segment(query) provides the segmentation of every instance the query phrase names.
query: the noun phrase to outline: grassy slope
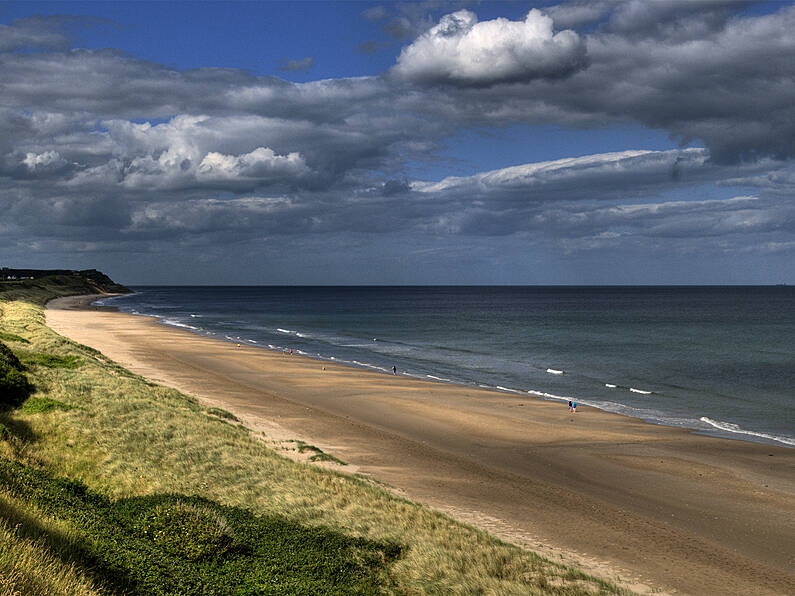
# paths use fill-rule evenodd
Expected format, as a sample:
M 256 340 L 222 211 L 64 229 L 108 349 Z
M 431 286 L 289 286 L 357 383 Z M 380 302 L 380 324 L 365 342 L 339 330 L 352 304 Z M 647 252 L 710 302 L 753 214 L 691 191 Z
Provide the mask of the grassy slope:
M 117 558 L 141 540 L 139 523 L 167 497 L 177 510 L 196 496 L 207 510 L 222 516 L 234 535 L 242 531 L 227 519 L 240 517 L 292 528 L 287 534 L 299 536 L 313 527 L 331 536 L 333 561 L 356 561 L 350 574 L 363 592 L 463 594 L 573 594 L 620 593 L 615 587 L 507 544 L 423 507 L 397 498 L 363 480 L 287 460 L 269 450 L 247 430 L 209 412 L 194 400 L 176 391 L 147 382 L 112 363 L 97 352 L 63 338 L 45 326 L 42 304 L 60 293 L 86 293 L 78 287 L 38 280 L 34 287 L 22 285 L 0 293 L 0 331 L 28 341 L 6 341 L 28 367 L 27 374 L 37 389 L 21 407 L 1 414 L 0 457 L 25 465 L 23 472 L 0 474 L 0 542 L 5 548 L 0 550 L 0 590 L 9 593 L 100 593 L 125 587 L 139 593 L 160 593 L 154 586 L 137 580 L 135 559 L 115 575 L 101 571 L 110 564 L 97 558 L 97 552 L 109 551 Z M 88 500 L 78 515 L 64 506 L 43 506 L 7 478 L 45 470 L 40 482 L 57 488 L 56 476 L 79 481 L 77 490 Z M 269 587 L 242 593 L 298 593 L 312 578 L 283 558 L 272 565 L 275 579 Z M 310 549 L 307 539 L 277 547 L 286 555 L 307 548 L 299 557 L 321 576 L 326 565 L 337 565 Z M 139 503 L 138 520 L 117 524 L 126 529 L 114 538 L 97 529 L 129 502 Z M 198 571 L 181 561 L 186 556 L 154 550 L 169 560 L 168 569 L 183 583 Z M 224 582 L 220 569 L 233 554 L 222 552 L 210 577 Z M 29 589 L 62 576 L 63 588 Z M 336 579 L 314 587 L 313 593 L 333 593 Z M 248 550 L 255 553 L 260 540 L 248 539 Z

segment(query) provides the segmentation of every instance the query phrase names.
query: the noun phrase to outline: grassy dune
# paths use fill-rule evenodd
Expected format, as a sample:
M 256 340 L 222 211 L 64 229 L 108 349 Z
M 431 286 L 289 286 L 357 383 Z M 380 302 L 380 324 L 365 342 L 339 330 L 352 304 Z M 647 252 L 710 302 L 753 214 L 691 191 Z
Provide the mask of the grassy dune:
M 36 286 L 0 287 L 0 334 L 19 360 L 34 389 L 23 403 L 8 406 L 0 417 L 0 592 L 9 594 L 202 593 L 289 594 L 356 593 L 447 594 L 624 594 L 612 585 L 500 541 L 427 508 L 392 496 L 369 481 L 282 458 L 232 418 L 205 408 L 191 398 L 134 375 L 92 350 L 59 336 L 44 325 L 43 302 L 57 294 L 80 293 L 80 288 L 38 281 Z

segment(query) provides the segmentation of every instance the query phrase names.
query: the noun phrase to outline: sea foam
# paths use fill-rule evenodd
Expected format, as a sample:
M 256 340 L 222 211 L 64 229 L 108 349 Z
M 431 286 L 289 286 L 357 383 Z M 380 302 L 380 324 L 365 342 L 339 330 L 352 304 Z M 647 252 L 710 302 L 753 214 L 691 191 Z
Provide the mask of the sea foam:
M 791 446 L 795 446 L 795 440 L 790 438 L 742 429 L 741 427 L 735 424 L 711 419 L 707 417 L 701 417 L 700 421 L 720 430 L 733 433 L 759 437 Z

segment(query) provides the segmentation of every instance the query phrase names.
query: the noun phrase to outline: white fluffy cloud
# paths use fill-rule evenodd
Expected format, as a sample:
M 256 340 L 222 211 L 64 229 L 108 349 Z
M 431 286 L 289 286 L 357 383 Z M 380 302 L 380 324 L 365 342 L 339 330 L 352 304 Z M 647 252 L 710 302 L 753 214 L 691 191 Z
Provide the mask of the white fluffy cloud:
M 273 150 L 265 147 L 258 147 L 250 153 L 238 155 L 227 155 L 216 152 L 209 152 L 198 166 L 198 179 L 210 180 L 214 179 L 231 180 L 242 178 L 257 178 L 286 175 L 298 176 L 308 173 L 308 169 L 302 157 L 296 151 L 284 156 L 276 155 Z
M 261 143 L 267 139 L 280 144 L 284 142 L 283 125 L 277 121 L 259 118 L 215 118 L 203 115 L 181 115 L 156 125 L 118 120 L 103 121 L 104 132 L 73 136 L 67 149 L 79 160 L 80 166 L 64 184 L 71 188 L 121 187 L 135 191 L 192 189 L 200 185 L 222 190 L 239 191 L 277 184 L 295 185 L 312 173 L 299 151 L 279 152 Z M 49 151 L 41 154 L 28 153 L 24 162 L 30 170 L 39 169 L 61 158 L 57 152 Z
M 533 8 L 523 21 L 513 21 L 503 18 L 480 22 L 472 11 L 461 10 L 443 17 L 439 23 L 402 50 L 394 70 L 399 76 L 412 81 L 431 84 L 442 83 L 463 86 L 486 86 L 507 82 L 525 82 L 540 78 L 556 78 L 568 75 L 585 66 L 586 60 L 585 44 L 578 34 L 570 30 L 553 33 L 553 19 Z
M 50 150 L 39 154 L 32 152 L 27 152 L 23 162 L 27 168 L 31 171 L 51 169 L 57 168 L 63 166 L 66 162 L 57 151 Z

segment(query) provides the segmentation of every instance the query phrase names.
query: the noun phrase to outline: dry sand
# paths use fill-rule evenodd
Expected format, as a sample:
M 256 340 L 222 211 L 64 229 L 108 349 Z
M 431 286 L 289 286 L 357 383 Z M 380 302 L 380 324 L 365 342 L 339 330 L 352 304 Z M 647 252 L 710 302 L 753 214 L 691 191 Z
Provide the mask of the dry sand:
M 208 338 L 157 323 L 154 319 L 89 308 L 87 298 L 68 298 L 50 302 L 46 321 L 57 332 L 96 349 L 132 371 L 234 412 L 250 427 L 263 431 L 271 440 L 302 439 L 349 463 L 343 470 L 356 470 L 398 489 L 404 495 L 557 560 L 614 580 L 619 574 L 624 583 L 640 591 L 697 594 L 795 594 L 795 449 L 701 436 L 679 429 L 659 426 L 585 407 L 570 415 L 565 404 L 354 369 Z

